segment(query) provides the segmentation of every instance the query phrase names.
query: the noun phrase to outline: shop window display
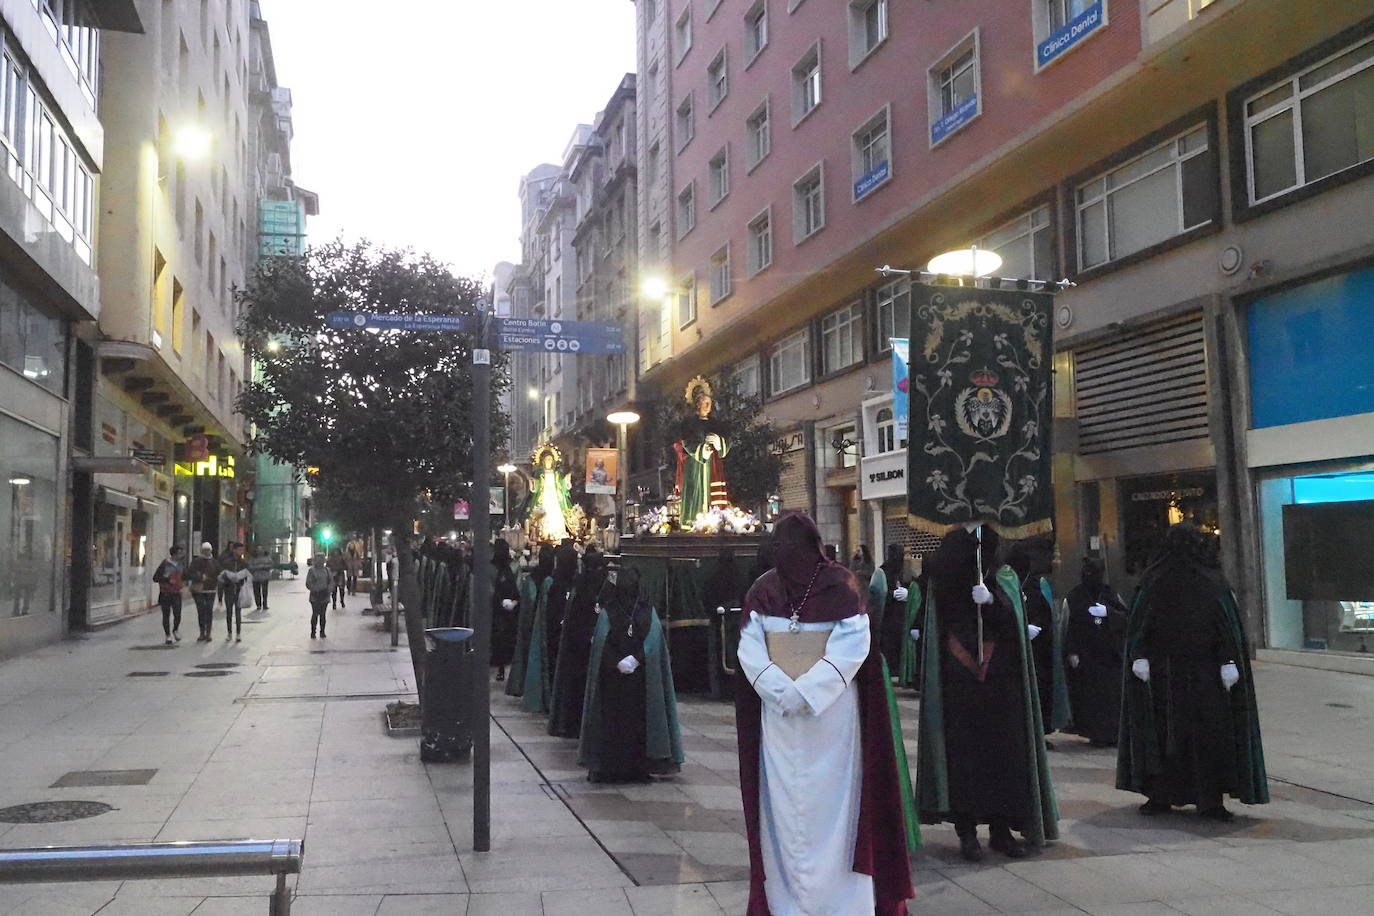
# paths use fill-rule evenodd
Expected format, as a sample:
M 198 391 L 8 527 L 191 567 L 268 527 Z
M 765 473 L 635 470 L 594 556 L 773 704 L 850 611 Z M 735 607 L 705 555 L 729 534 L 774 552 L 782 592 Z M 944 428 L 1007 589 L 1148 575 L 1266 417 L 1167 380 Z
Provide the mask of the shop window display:
M 1213 542 L 1219 552 L 1220 544 L 1215 474 L 1210 470 L 1125 479 L 1121 483 L 1121 511 L 1124 541 L 1124 570 L 1132 585 L 1156 557 L 1163 543 L 1164 534 L 1171 525 L 1186 521 L 1193 523 L 1205 533 L 1216 536 Z
M 0 416 L 0 617 L 20 617 L 53 611 L 53 566 L 55 561 L 57 440 L 41 431 Z
M 1276 477 L 1260 480 L 1261 537 L 1269 643 L 1270 647 L 1345 652 L 1368 652 L 1374 643 L 1374 568 L 1367 559 L 1374 554 L 1374 465 L 1324 473 Z

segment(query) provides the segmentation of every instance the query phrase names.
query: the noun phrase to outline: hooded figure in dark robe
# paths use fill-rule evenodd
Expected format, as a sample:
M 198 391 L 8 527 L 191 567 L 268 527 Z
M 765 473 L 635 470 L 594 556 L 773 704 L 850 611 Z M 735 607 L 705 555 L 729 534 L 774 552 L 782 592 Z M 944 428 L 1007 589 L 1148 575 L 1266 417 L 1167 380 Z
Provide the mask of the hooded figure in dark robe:
M 1060 649 L 1061 637 L 1051 589 L 1046 576 L 1052 569 L 1052 548 L 1040 541 L 1015 543 L 1008 554 L 1006 561 L 1019 578 L 1026 624 L 1035 627 L 1030 643 L 1044 731 L 1048 735 L 1067 725 L 1070 719 L 1067 688 Z
M 1044 734 L 1019 580 L 1008 566 L 997 570 L 998 537 L 989 527 L 982 528 L 980 569 L 978 536 L 962 528 L 949 532 L 923 565 L 928 585 L 923 593 L 922 644 L 925 651 L 918 760 L 917 799 L 922 823 L 952 822 L 959 837 L 962 857 L 970 861 L 981 861 L 985 854 L 977 838 L 977 824 L 989 824 L 992 848 L 1015 859 L 1026 856 L 1025 846 L 1010 833 L 1016 829 L 1034 846 L 1058 837 L 1058 814 L 1045 753 Z
M 591 645 L 598 615 L 597 600 L 606 578 L 605 562 L 595 547 L 587 547 L 582 559 L 583 569 L 574 582 L 571 596 L 567 601 L 555 671 L 548 734 L 561 737 L 578 738 L 580 733 Z
M 874 631 L 875 639 L 887 663 L 890 672 L 896 672 L 900 669 L 903 643 L 907 638 L 906 611 L 905 552 L 901 544 L 889 544 L 884 561 L 872 575 L 868 581 L 873 597 L 869 612 L 874 615 Z
M 1103 562 L 1088 556 L 1083 562 L 1080 584 L 1070 590 L 1064 601 L 1065 633 L 1063 650 L 1073 723 L 1070 731 L 1088 739 L 1096 747 L 1116 746 L 1120 727 L 1123 659 L 1129 614 L 1124 602 L 1106 582 Z
M 497 539 L 494 544 L 492 558 L 493 574 L 491 612 L 492 635 L 490 664 L 497 667 L 497 680 L 505 680 L 505 666 L 510 665 L 514 655 L 520 603 L 520 592 L 514 570 L 509 543 L 502 539 Z
M 1141 814 L 1166 813 L 1172 806 L 1195 805 L 1202 816 L 1224 821 L 1234 819 L 1222 800 L 1227 794 L 1246 804 L 1267 804 L 1269 794 L 1247 642 L 1234 594 L 1216 566 L 1211 537 L 1185 521 L 1167 530 L 1160 558 L 1144 572 L 1133 608 L 1126 643 L 1122 727 L 1118 752 L 1117 787 L 1146 795 Z
M 514 655 L 505 689 L 506 695 L 514 697 L 523 697 L 531 645 L 531 638 L 538 605 L 544 593 L 553 569 L 554 549 L 549 543 L 540 546 L 537 563 L 527 574 L 518 577 L 517 581 L 520 592 L 520 603 Z
M 554 584 L 548 599 L 548 612 L 544 619 L 548 669 L 551 678 L 556 668 L 561 632 L 568 598 L 578 575 L 579 557 L 571 539 L 566 539 L 554 550 Z
M 795 513 L 779 520 L 772 539 L 774 568 L 755 581 L 745 600 L 736 704 L 741 786 L 750 853 L 750 891 L 747 916 L 802 912 L 846 913 L 871 912 L 880 916 L 904 916 L 913 891 L 908 855 L 909 839 L 905 821 L 891 710 L 880 652 L 873 650 L 863 587 L 843 565 L 826 559 L 814 521 Z M 787 675 L 769 655 L 769 637 L 787 637 L 794 627 L 799 632 L 825 632 L 824 655 L 795 679 Z
M 654 776 L 677 772 L 684 760 L 671 666 L 656 609 L 640 598 L 639 578 L 636 572 L 621 570 L 615 583 L 607 578 L 598 594 L 600 607 L 590 652 L 577 764 L 587 769 L 591 782 L 648 782 Z

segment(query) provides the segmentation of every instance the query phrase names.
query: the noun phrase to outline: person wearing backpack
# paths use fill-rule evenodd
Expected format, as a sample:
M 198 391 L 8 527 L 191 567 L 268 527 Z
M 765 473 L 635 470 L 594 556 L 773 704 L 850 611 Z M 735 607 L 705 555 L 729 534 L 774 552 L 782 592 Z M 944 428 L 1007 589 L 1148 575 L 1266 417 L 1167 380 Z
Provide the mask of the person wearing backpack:
M 324 556 L 314 556 L 306 577 L 306 585 L 312 610 L 311 619 L 311 639 L 316 638 L 317 623 L 320 638 L 327 638 L 325 631 L 326 615 L 334 585 L 334 575 L 326 568 Z
M 191 593 L 196 606 L 200 633 L 197 641 L 211 642 L 211 633 L 218 580 L 219 567 L 214 555 L 213 547 L 208 541 L 201 544 L 200 555 L 191 560 L 187 572 Z
M 179 630 L 182 608 L 182 592 L 184 585 L 184 549 L 174 544 L 169 550 L 167 558 L 160 563 L 153 574 L 153 581 L 159 585 L 158 603 L 161 610 L 166 645 L 172 645 L 174 641 L 180 642 Z

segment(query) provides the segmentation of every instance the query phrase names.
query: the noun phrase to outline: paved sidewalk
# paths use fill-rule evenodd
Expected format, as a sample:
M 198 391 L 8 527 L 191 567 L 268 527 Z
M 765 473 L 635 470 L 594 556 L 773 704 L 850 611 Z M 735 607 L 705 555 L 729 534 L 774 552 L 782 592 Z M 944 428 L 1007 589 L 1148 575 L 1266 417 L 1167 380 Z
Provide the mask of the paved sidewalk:
M 466 765 L 420 765 L 415 740 L 387 737 L 380 716 L 386 701 L 413 696 L 409 657 L 354 606 L 333 615 L 327 640 L 308 640 L 308 608 L 301 583 L 277 583 L 274 610 L 245 620 L 244 641 L 164 647 L 155 615 L 0 664 L 0 808 L 29 802 L 92 801 L 113 806 L 107 813 L 66 823 L 0 824 L 0 846 L 252 837 L 305 837 L 305 868 L 296 882 L 296 916 L 393 916 L 431 913 L 518 916 L 737 916 L 743 912 L 746 861 L 730 705 L 683 698 L 681 710 L 688 764 L 679 776 L 646 786 L 592 786 L 575 764 L 575 742 L 547 737 L 542 718 L 525 715 L 498 689 L 493 690 L 493 853 L 477 854 L 471 848 L 471 769 Z M 1112 789 L 1112 755 L 1060 735 L 1051 758 L 1063 814 L 1063 839 L 1035 858 L 1013 863 L 994 855 L 979 867 L 959 861 L 951 830 L 927 828 L 926 847 L 914 858 L 920 894 L 913 913 L 1137 915 L 1374 914 L 1374 734 L 1366 713 L 1374 708 L 1374 679 L 1271 665 L 1256 668 L 1275 804 L 1246 810 L 1233 825 L 1213 825 L 1182 814 L 1149 820 L 1134 813 L 1139 799 Z M 265 913 L 270 878 L 0 887 L 0 916 L 215 916 Z M 914 744 L 915 698 L 900 699 L 909 743 Z M 69 785 L 115 781 L 136 785 Z

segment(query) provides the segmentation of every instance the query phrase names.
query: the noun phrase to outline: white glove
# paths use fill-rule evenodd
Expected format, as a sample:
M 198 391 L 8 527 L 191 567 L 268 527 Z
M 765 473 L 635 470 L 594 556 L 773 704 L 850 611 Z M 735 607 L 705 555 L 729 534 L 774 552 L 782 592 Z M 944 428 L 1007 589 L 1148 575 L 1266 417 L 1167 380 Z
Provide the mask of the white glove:
M 1033 624 L 1028 624 L 1027 628 L 1029 639 L 1033 640 L 1042 632 L 1042 628 Z
M 1069 654 L 1067 657 L 1070 667 L 1075 669 L 1080 666 L 1081 660 L 1077 654 Z
M 1136 660 L 1133 664 L 1131 669 L 1134 676 L 1143 682 L 1148 683 L 1150 678 L 1150 666 L 1147 659 L 1142 658 Z
M 1104 618 L 1108 615 L 1108 611 L 1107 607 L 1099 603 L 1090 606 L 1088 609 L 1090 615 L 1097 618 Z
M 719 615 L 726 615 L 726 610 L 724 606 L 718 606 L 716 609 L 716 613 Z
M 778 703 L 783 716 L 804 715 L 811 712 L 810 707 L 805 698 L 793 682 L 789 684 L 778 699 Z
M 993 595 L 984 583 L 980 583 L 972 589 L 972 598 L 974 602 L 980 605 L 987 605 L 993 603 Z
M 917 628 L 910 629 L 911 638 L 915 641 L 920 639 L 921 634 L 921 630 Z
M 633 674 L 640 666 L 638 660 L 632 656 L 627 656 L 617 663 L 617 670 L 621 673 L 627 675 Z
M 909 593 L 908 589 L 902 586 L 897 586 L 892 593 L 894 599 L 900 602 L 905 602 L 908 598 Z
M 518 603 L 513 599 L 508 598 L 503 600 L 501 604 L 502 608 L 508 611 L 514 610 Z
M 1240 679 L 1240 675 L 1237 665 L 1233 662 L 1228 662 L 1220 667 L 1220 675 L 1223 686 L 1229 691 Z

